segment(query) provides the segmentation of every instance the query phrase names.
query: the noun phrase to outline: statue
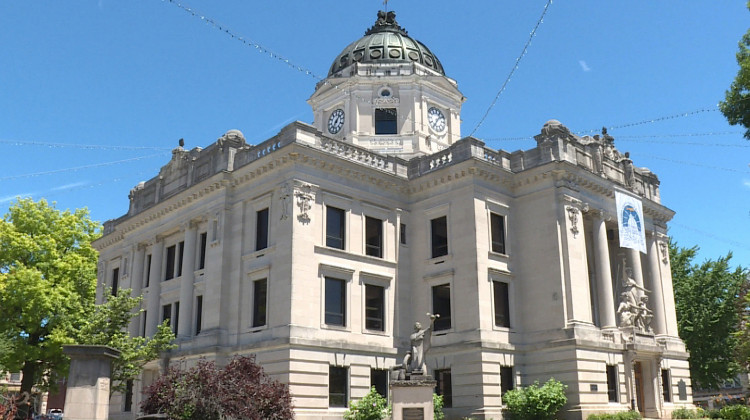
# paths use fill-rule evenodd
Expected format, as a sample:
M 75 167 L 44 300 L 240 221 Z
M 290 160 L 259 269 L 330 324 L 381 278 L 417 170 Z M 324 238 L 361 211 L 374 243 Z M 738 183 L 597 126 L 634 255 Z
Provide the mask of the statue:
M 633 327 L 633 314 L 631 306 L 628 302 L 628 295 L 625 291 L 620 295 L 621 297 L 620 303 L 617 310 L 617 314 L 620 320 L 620 327 Z
M 653 312 L 647 306 L 648 300 L 648 296 L 646 295 L 649 291 L 638 284 L 634 278 L 630 267 L 625 266 L 625 259 L 624 256 L 622 260 L 623 268 L 623 290 L 617 312 L 620 322 L 620 328 L 633 327 L 645 333 L 653 333 L 650 325 L 653 317 Z
M 415 322 L 414 331 L 410 336 L 411 346 L 411 350 L 406 353 L 401 366 L 393 369 L 398 371 L 397 375 L 397 379 L 401 380 L 408 379 L 412 374 L 417 375 L 426 375 L 425 358 L 431 346 L 431 336 L 434 326 L 435 319 L 439 318 L 439 314 L 428 314 L 430 321 L 430 325 L 424 329 L 420 322 Z
M 623 164 L 625 183 L 627 186 L 632 188 L 635 187 L 635 174 L 633 162 L 628 151 L 627 151 L 621 161 Z
M 647 333 L 652 333 L 651 325 L 651 321 L 653 318 L 653 312 L 647 308 L 648 296 L 644 295 L 640 297 L 640 302 L 637 308 L 637 313 L 635 322 L 635 326 L 639 329 Z

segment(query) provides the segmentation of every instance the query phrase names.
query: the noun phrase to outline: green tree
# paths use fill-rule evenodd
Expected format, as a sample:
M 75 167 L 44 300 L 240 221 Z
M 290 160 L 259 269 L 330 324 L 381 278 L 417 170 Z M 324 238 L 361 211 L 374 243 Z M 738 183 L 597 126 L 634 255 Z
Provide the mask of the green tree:
M 351 401 L 350 407 L 344 414 L 344 420 L 380 420 L 389 416 L 390 412 L 389 406 L 386 399 L 378 393 L 374 386 L 370 390 L 363 398 L 356 402 Z
M 738 312 L 739 320 L 738 329 L 734 333 L 737 344 L 736 349 L 736 354 L 738 362 L 745 371 L 750 371 L 750 276 L 748 276 L 745 281 L 741 295 L 738 304 Z
M 701 264 L 692 264 L 698 248 L 679 248 L 676 243 L 670 242 L 669 247 L 679 334 L 690 353 L 690 364 L 691 378 L 696 386 L 702 388 L 716 388 L 720 383 L 736 374 L 738 366 L 735 357 L 737 342 L 736 330 L 739 321 L 737 307 L 740 292 L 748 271 L 738 266 L 733 272 L 730 268 L 731 252 L 717 260 L 707 260 Z
M 719 103 L 720 109 L 730 124 L 735 125 L 739 124 L 743 126 L 747 129 L 744 135 L 745 139 L 750 139 L 750 29 L 739 42 L 739 50 L 736 55 L 737 62 L 739 65 L 739 70 L 734 80 L 725 94 L 725 100 Z M 750 0 L 747 5 L 750 10 Z

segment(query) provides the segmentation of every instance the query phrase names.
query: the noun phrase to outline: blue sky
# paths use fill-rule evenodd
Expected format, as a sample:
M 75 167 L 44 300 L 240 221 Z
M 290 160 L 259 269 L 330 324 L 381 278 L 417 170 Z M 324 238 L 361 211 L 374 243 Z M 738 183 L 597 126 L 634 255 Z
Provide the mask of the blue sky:
M 129 190 L 140 181 L 154 177 L 183 137 L 188 148 L 209 145 L 229 129 L 241 129 L 252 144 L 262 141 L 293 120 L 313 121 L 307 101 L 319 76 L 324 76 L 336 55 L 372 25 L 382 1 L 322 1 L 296 0 L 268 2 L 187 0 L 180 5 L 197 10 L 195 17 L 174 3 L 160 0 L 39 1 L 1 1 L 0 13 L 0 214 L 17 195 L 56 201 L 59 208 L 89 207 L 93 218 L 102 221 L 118 217 L 127 212 Z M 750 14 L 741 0 L 624 1 L 556 0 L 551 4 L 526 53 L 488 117 L 474 135 L 493 148 L 511 151 L 534 147 L 532 138 L 548 119 L 558 119 L 575 132 L 592 135 L 606 125 L 621 152 L 629 151 L 636 166 L 647 167 L 660 177 L 662 202 L 677 212 L 669 231 L 681 246 L 700 245 L 700 259 L 715 258 L 733 250 L 735 264 L 750 266 L 750 142 L 742 138 L 742 128 L 729 126 L 716 108 L 737 70 L 735 59 L 737 42 L 750 25 Z M 462 134 L 472 133 L 508 76 L 545 7 L 546 0 L 421 1 L 391 0 L 388 8 L 397 12 L 397 21 L 438 56 L 467 99 L 462 110 Z M 206 22 L 202 14 L 245 39 L 244 43 Z M 253 45 L 271 50 L 289 60 L 292 66 Z

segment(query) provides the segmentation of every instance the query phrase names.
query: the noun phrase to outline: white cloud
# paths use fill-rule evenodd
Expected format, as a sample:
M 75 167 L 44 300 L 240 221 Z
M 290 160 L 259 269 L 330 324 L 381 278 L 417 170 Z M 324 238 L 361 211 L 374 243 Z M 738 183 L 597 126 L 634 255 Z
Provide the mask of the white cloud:
M 14 200 L 18 198 L 26 198 L 31 197 L 35 194 L 33 193 L 16 193 L 18 194 L 9 195 L 4 197 L 0 197 L 0 204 L 9 202 Z
M 584 60 L 579 60 L 579 64 L 584 72 L 588 72 L 592 70 L 591 69 Z
M 82 182 L 78 182 L 67 184 L 52 188 L 50 191 L 61 191 L 71 189 L 82 186 L 88 185 L 90 183 L 87 181 L 80 181 Z
M 748 188 L 750 188 L 750 179 L 744 179 L 743 181 L 743 185 Z

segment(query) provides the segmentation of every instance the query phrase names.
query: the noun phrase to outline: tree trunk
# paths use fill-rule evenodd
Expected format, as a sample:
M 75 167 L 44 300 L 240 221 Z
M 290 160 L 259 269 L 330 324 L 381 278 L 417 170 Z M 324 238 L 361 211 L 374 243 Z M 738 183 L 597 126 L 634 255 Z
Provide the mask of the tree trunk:
M 27 418 L 32 406 L 33 392 L 33 387 L 35 383 L 35 379 L 37 372 L 38 366 L 36 362 L 27 361 L 22 369 L 21 398 L 18 408 L 17 418 L 21 419 L 25 419 Z

